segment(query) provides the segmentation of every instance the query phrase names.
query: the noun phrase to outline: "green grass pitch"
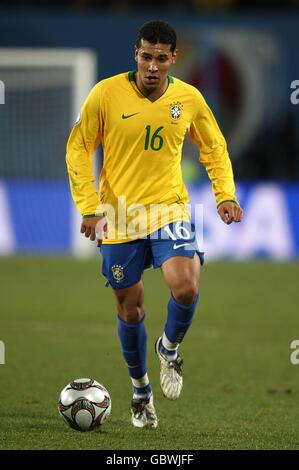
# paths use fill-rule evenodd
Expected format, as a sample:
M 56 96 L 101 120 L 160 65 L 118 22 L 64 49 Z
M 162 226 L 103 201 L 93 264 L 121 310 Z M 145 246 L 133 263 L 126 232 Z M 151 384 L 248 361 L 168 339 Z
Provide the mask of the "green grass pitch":
M 1 294 L 0 339 L 5 343 L 6 363 L 0 366 L 0 449 L 7 449 L 237 449 L 299 449 L 298 421 L 299 415 L 299 365 L 291 365 L 290 358 L 292 341 L 299 338 L 299 263 L 209 263 L 202 269 L 201 298 L 194 322 L 181 348 L 181 353 L 184 359 L 184 389 L 178 402 L 167 401 L 162 395 L 158 381 L 159 371 L 153 348 L 154 340 L 162 332 L 169 293 L 158 270 L 146 272 L 144 276 L 145 290 L 146 323 L 148 334 L 148 366 L 150 378 L 153 384 L 159 423 L 158 430 L 137 430 L 130 425 L 131 387 L 120 352 L 116 330 L 116 315 L 111 291 L 103 286 L 105 281 L 99 274 L 99 260 L 83 261 L 59 258 L 5 258 L 0 260 Z M 112 398 L 112 412 L 110 418 L 98 432 L 80 433 L 70 429 L 58 414 L 57 402 L 60 391 L 71 379 L 92 376 L 106 386 Z

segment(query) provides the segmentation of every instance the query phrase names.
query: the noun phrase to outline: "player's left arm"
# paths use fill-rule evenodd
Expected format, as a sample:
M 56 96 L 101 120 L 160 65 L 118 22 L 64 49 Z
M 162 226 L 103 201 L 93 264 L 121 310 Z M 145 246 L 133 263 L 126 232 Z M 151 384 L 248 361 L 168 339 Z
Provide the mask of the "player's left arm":
M 243 212 L 237 200 L 235 193 L 235 187 L 232 167 L 227 148 L 225 139 L 219 128 L 215 118 L 211 110 L 200 93 L 195 95 L 195 114 L 189 131 L 189 135 L 194 142 L 198 145 L 200 152 L 200 162 L 204 165 L 212 184 L 212 189 L 216 199 L 217 211 L 224 223 L 229 224 L 233 222 L 239 222 L 242 220 Z

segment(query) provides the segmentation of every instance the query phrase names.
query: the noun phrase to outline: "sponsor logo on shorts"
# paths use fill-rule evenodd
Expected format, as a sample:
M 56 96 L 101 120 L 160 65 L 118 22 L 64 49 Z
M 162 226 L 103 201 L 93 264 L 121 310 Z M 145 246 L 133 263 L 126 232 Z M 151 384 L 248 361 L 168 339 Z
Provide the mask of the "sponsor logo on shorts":
M 184 246 L 192 245 L 190 243 L 186 243 L 176 244 L 176 242 L 173 246 L 173 248 L 174 250 Z

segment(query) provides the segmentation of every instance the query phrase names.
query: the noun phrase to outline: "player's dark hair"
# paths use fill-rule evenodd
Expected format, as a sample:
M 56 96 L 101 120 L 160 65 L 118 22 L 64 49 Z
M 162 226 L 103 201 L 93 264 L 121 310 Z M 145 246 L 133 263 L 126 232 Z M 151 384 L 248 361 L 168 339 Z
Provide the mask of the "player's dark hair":
M 157 43 L 166 44 L 171 44 L 170 51 L 173 52 L 176 48 L 176 44 L 177 36 L 175 31 L 168 23 L 161 21 L 151 21 L 142 25 L 138 33 L 136 41 L 136 47 L 140 47 L 141 39 L 143 39 L 153 44 L 159 44 Z

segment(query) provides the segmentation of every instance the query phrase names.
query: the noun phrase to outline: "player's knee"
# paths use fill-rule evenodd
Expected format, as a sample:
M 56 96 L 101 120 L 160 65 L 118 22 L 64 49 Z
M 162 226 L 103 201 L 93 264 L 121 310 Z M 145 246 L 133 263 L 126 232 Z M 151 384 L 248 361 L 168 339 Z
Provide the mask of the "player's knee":
M 126 323 L 133 324 L 137 323 L 143 318 L 144 314 L 139 310 L 134 311 L 136 312 L 130 311 L 124 311 L 122 317 L 121 317 L 124 322 Z
M 186 279 L 185 281 L 181 283 L 173 289 L 172 290 L 174 296 L 178 303 L 185 305 L 189 305 L 193 304 L 198 294 L 199 289 L 197 284 L 194 280 Z
M 138 303 L 133 303 L 130 301 L 126 301 L 125 298 L 122 302 L 118 302 L 118 313 L 120 317 L 124 322 L 129 323 L 138 323 L 142 318 L 144 314 L 142 305 Z

